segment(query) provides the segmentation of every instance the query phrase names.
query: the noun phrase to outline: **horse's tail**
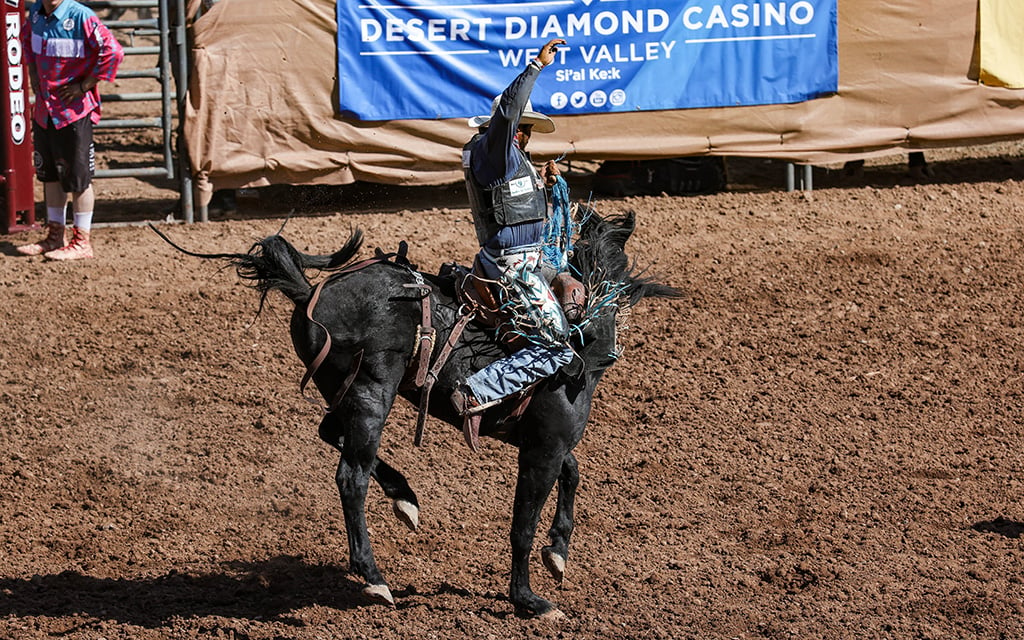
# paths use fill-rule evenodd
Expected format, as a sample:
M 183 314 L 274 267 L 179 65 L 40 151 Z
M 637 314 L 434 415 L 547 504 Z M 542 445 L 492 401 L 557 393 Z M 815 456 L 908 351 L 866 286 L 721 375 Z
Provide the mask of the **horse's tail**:
M 261 294 L 261 308 L 268 293 L 273 290 L 279 290 L 295 304 L 302 304 L 309 299 L 312 287 L 303 270 L 302 254 L 280 235 L 271 235 L 257 242 L 252 246 L 247 254 L 238 254 L 227 259 L 235 266 L 238 277 L 247 282 Z
M 295 251 L 300 259 L 300 265 L 303 269 L 314 268 L 323 271 L 336 271 L 346 266 L 355 256 L 363 243 L 363 235 L 361 229 L 355 229 L 351 234 L 345 245 L 340 249 L 332 254 L 320 255 L 313 255 Z
M 306 254 L 296 250 L 282 235 L 274 234 L 254 243 L 247 254 L 227 253 L 206 254 L 189 251 L 176 244 L 154 226 L 150 225 L 153 230 L 167 242 L 180 251 L 192 256 L 209 259 L 223 259 L 234 265 L 240 278 L 249 282 L 251 286 L 261 293 L 260 306 L 261 311 L 268 292 L 275 290 L 280 291 L 296 304 L 305 303 L 311 295 L 312 287 L 303 270 L 309 268 L 324 270 L 335 270 L 347 263 L 355 256 L 362 244 L 362 232 L 358 229 L 353 232 L 344 246 L 332 254 L 319 256 Z

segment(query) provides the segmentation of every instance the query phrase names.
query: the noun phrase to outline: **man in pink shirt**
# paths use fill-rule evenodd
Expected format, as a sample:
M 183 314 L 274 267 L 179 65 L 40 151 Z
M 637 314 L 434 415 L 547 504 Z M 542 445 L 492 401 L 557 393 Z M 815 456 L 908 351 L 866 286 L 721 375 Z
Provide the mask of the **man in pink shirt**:
M 23 48 L 35 99 L 33 115 L 33 137 L 37 178 L 43 183 L 47 213 L 47 237 L 40 242 L 16 248 L 23 255 L 43 255 L 48 259 L 69 260 L 93 257 L 90 235 L 95 198 L 92 182 L 94 168 L 93 125 L 100 120 L 100 98 L 96 87 L 101 80 L 113 81 L 124 54 L 121 46 L 92 10 L 74 0 L 39 0 L 31 7 L 22 30 Z M 71 196 L 74 224 L 71 240 L 66 243 L 65 212 L 69 192 Z

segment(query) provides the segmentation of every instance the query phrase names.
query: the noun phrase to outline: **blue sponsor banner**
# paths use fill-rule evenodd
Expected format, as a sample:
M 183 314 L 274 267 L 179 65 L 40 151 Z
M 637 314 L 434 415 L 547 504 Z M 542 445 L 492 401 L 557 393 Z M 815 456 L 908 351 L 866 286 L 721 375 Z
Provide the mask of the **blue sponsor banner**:
M 423 119 L 467 117 L 489 111 L 491 101 L 551 38 L 564 38 L 568 43 L 559 49 L 555 63 L 543 72 L 532 94 L 535 109 L 554 115 L 793 103 L 835 93 L 838 85 L 837 0 L 757 1 L 699 0 L 538 0 L 527 1 L 455 0 L 337 0 L 339 104 L 342 115 L 359 120 Z

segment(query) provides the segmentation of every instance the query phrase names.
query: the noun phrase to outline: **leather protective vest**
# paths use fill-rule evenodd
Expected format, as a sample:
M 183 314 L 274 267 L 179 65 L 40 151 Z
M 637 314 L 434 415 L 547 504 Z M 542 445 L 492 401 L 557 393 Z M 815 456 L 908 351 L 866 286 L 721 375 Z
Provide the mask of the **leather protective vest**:
M 480 134 L 476 134 L 463 148 L 463 168 L 478 241 L 482 245 L 502 227 L 521 223 L 538 221 L 546 219 L 548 211 L 548 196 L 542 179 L 525 152 L 517 150 L 521 157 L 520 165 L 511 179 L 489 189 L 480 184 L 472 174 L 469 160 L 472 147 L 476 144 Z

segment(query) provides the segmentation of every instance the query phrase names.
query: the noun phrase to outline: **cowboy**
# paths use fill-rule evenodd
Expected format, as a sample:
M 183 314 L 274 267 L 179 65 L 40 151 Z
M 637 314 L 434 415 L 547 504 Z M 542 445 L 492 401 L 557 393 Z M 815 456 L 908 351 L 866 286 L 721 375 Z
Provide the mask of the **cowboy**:
M 479 131 L 463 148 L 463 168 L 480 249 L 477 262 L 478 275 L 498 283 L 516 298 L 521 310 L 529 316 L 531 329 L 527 346 L 469 376 L 452 394 L 452 402 L 459 414 L 466 417 L 467 437 L 471 445 L 479 428 L 480 414 L 508 397 L 553 374 L 573 359 L 573 352 L 567 343 L 568 323 L 546 280 L 539 274 L 544 227 L 550 211 L 548 188 L 554 185 L 559 175 L 556 165 L 550 160 L 540 172 L 534 167 L 526 150 L 532 133 L 552 133 L 556 127 L 550 118 L 533 110 L 529 97 L 541 70 L 553 62 L 559 46 L 566 44 L 564 39 L 554 39 L 545 44 L 539 53 L 494 101 L 489 115 L 470 118 L 468 124 Z

